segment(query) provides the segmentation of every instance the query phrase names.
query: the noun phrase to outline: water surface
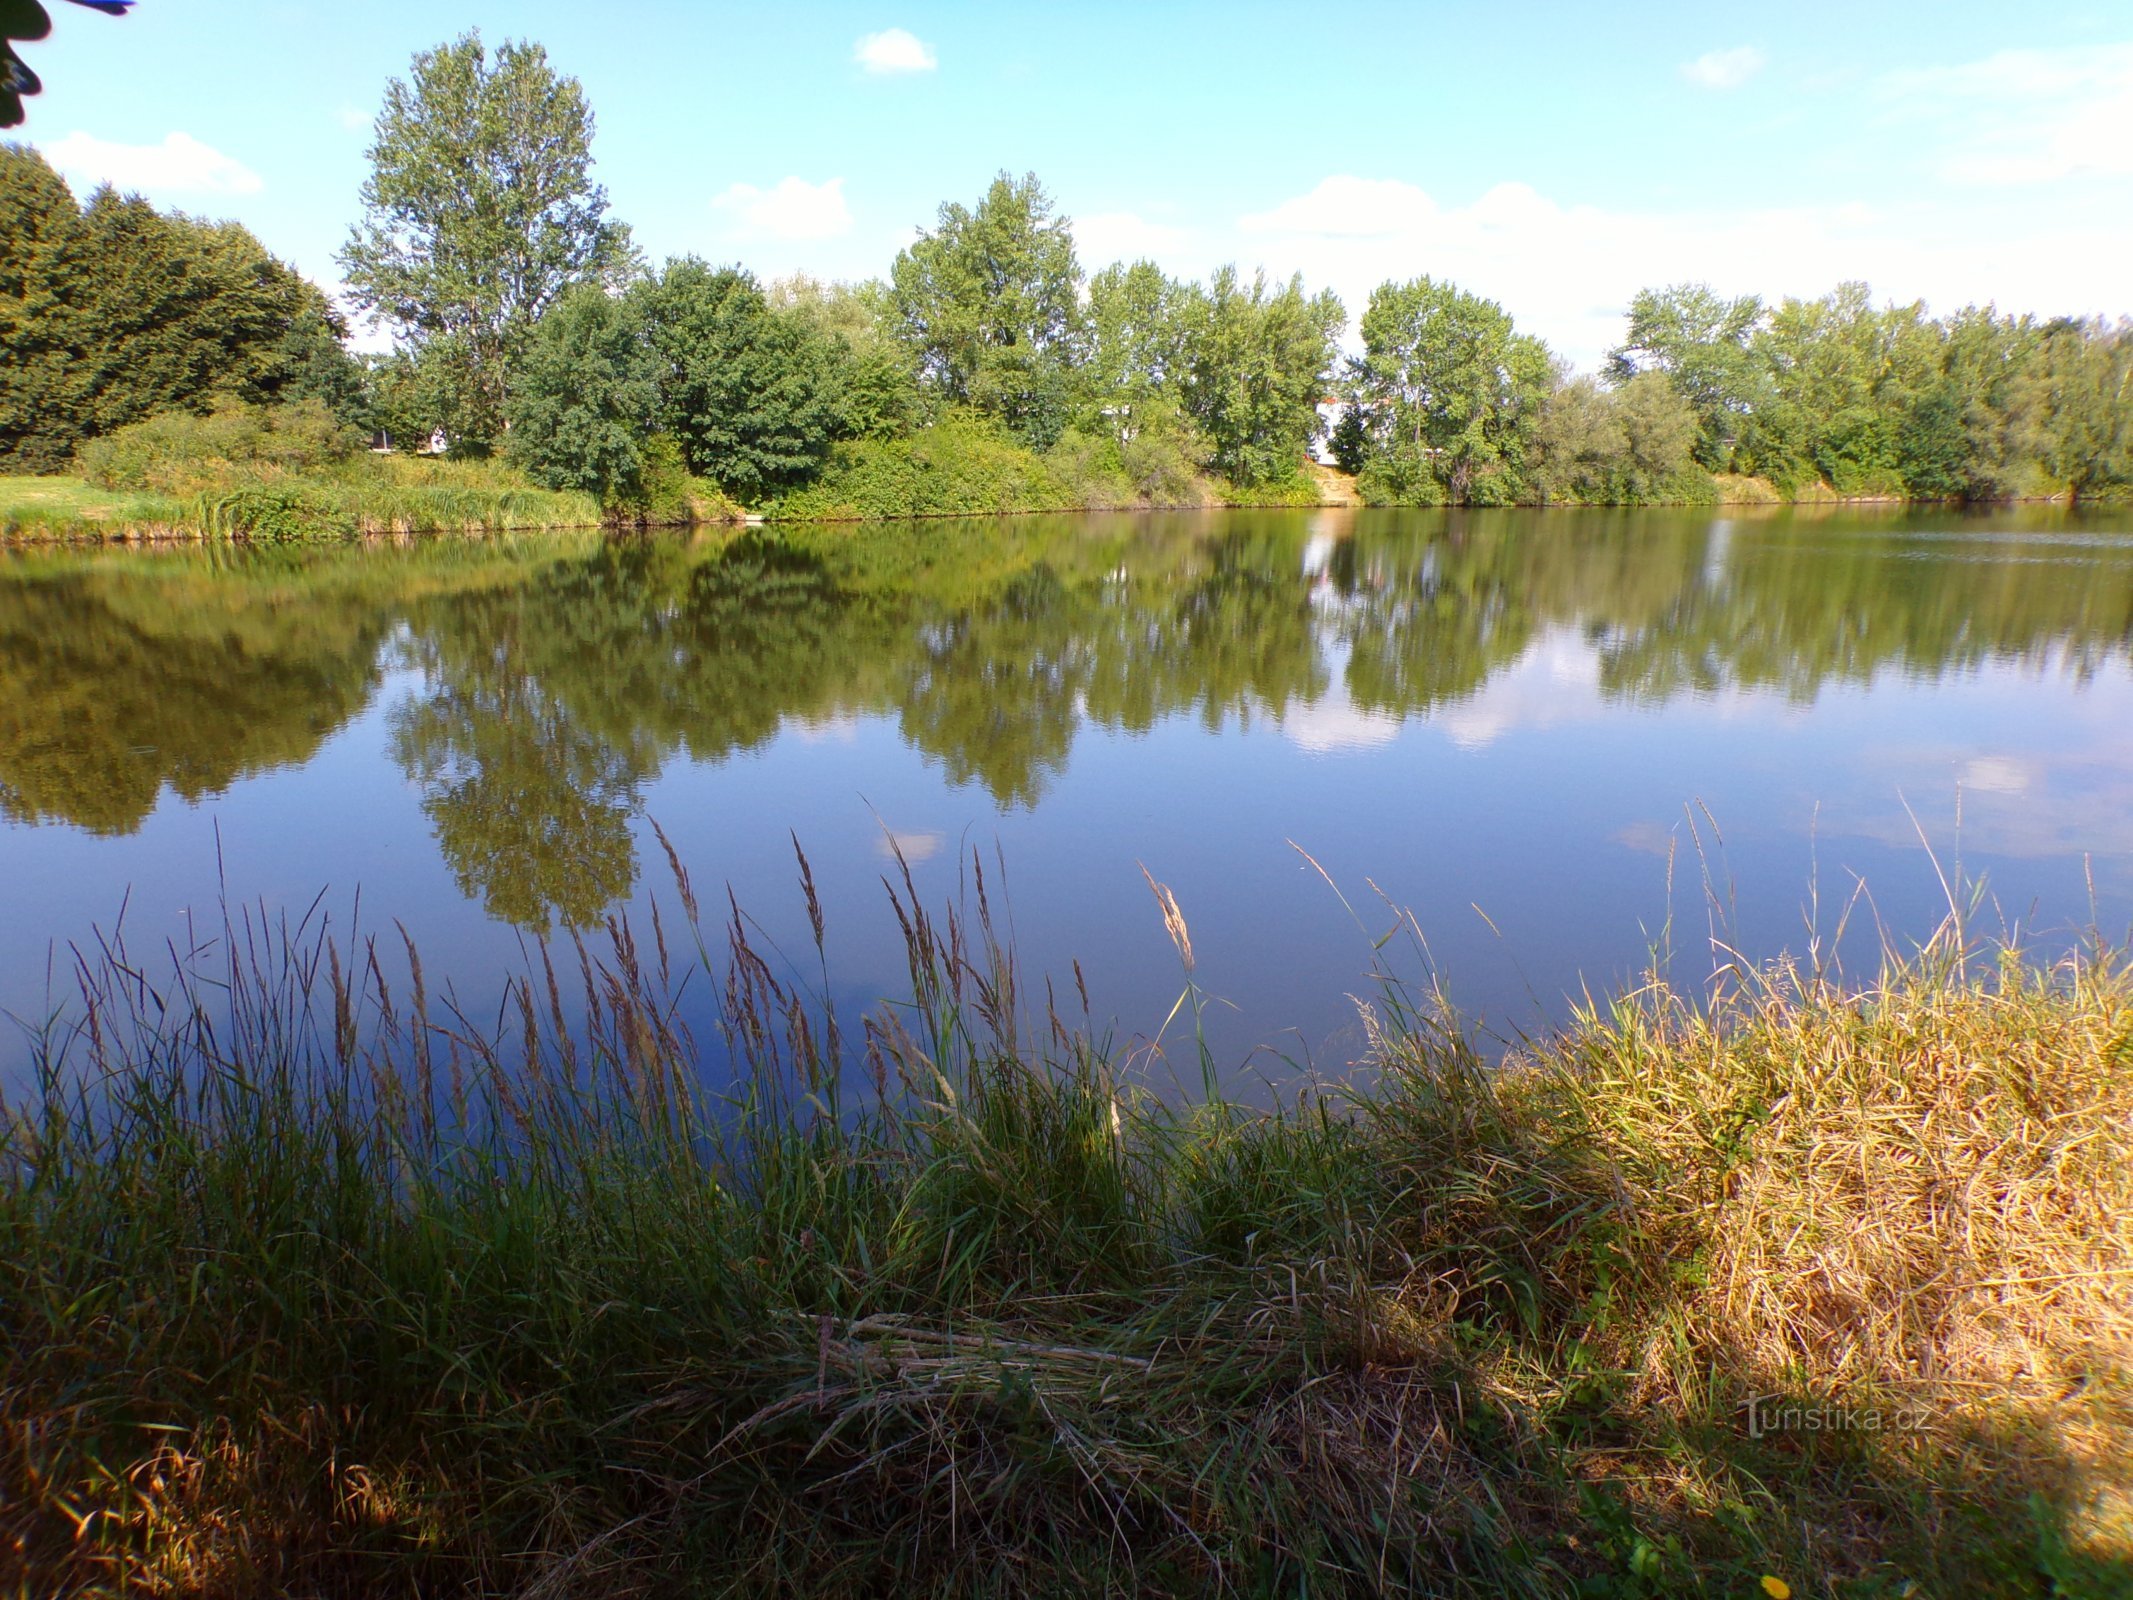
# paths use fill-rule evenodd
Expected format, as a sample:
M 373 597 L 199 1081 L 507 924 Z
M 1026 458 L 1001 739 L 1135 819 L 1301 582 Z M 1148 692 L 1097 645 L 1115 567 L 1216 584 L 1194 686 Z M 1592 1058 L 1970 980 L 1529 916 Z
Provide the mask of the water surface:
M 1078 957 L 1098 1012 L 1128 1038 L 1162 1023 L 1182 978 L 1141 869 L 1172 886 L 1187 914 L 1218 1060 L 1342 1065 L 1361 1048 L 1353 1008 L 1394 905 L 1410 907 L 1454 998 L 1504 1032 L 1562 1015 L 1574 994 L 1631 978 L 1663 939 L 1682 979 L 1710 971 L 1713 935 L 1751 960 L 1828 941 L 1853 897 L 1848 956 L 1925 936 L 1946 910 L 1943 877 L 1984 877 L 1984 930 L 2027 929 L 2053 954 L 2093 921 L 2122 937 L 2133 911 L 2133 521 L 2028 507 L 1989 514 L 1283 513 L 1037 518 L 627 538 L 588 535 L 312 549 L 0 551 L 0 1009 L 34 1019 L 64 994 L 67 949 L 123 915 L 133 949 L 180 943 L 228 897 L 330 916 L 413 933 L 432 979 L 480 1010 L 537 936 L 588 925 L 669 888 L 655 818 L 703 888 L 728 883 L 768 937 L 796 956 L 808 945 L 791 837 L 806 847 L 828 911 L 833 984 L 853 1002 L 896 987 L 904 962 L 881 882 L 899 850 L 927 896 L 953 896 L 972 850 L 1002 857 L 1024 967 L 1069 978 Z

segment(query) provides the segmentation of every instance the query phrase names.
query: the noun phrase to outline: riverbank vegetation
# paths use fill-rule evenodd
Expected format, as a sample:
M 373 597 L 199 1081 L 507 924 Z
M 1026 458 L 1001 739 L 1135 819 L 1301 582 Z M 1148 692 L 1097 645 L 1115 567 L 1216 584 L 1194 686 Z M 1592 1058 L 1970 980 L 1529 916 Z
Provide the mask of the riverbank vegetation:
M 664 919 L 541 956 L 501 1005 L 465 1012 L 426 991 L 420 967 L 247 918 L 165 971 L 113 944 L 84 961 L 82 1005 L 45 1036 L 41 1081 L 7 1113 L 0 1177 L 0 1585 L 37 1593 L 1190 1594 L 2109 1596 L 2133 1566 L 2133 995 L 2100 951 L 2046 970 L 1964 947 L 1956 923 L 1862 991 L 1803 966 L 1721 972 L 1698 1000 L 1656 984 L 1608 1000 L 1499 1064 L 1479 1052 L 1440 997 L 1378 974 L 1365 1073 L 1255 1110 L 1223 1100 L 1196 1062 L 1124 1051 L 1074 1020 L 1086 1004 L 1025 984 L 995 928 L 980 871 L 966 921 L 899 889 L 913 993 L 864 1019 L 827 1012 L 806 974 L 750 943 L 746 918 L 708 928 L 680 869 Z M 1159 888 L 1160 905 L 1195 993 L 1186 918 Z M 703 1044 L 679 1002 L 694 967 Z
M 270 541 L 337 536 L 580 527 L 601 521 L 605 507 L 592 495 L 537 487 L 501 463 L 385 454 L 365 450 L 363 438 L 313 399 L 262 407 L 222 394 L 205 415 L 166 411 L 83 445 L 76 461 L 85 481 L 0 477 L 0 534 L 38 533 L 64 537 L 179 537 L 204 535 Z M 675 466 L 646 476 L 638 492 L 642 505 L 659 505 L 673 522 L 739 520 L 739 511 Z
M 609 522 L 680 522 L 758 512 L 772 517 L 885 518 L 1055 509 L 1299 504 L 1325 497 L 1306 461 L 1323 448 L 1374 504 L 1704 504 L 1722 500 L 2112 498 L 2133 494 L 2133 325 L 1967 307 L 1936 318 L 1921 303 L 1877 305 L 1864 283 L 1777 303 L 1685 283 L 1638 293 L 1603 371 L 1580 376 L 1485 297 L 1431 275 L 1379 285 L 1355 322 L 1332 293 L 1229 266 L 1187 282 L 1144 260 L 1085 271 L 1070 225 L 1035 176 L 1000 175 L 973 206 L 951 201 L 873 283 L 761 282 L 745 269 L 687 257 L 648 266 L 592 177 L 593 114 L 580 84 L 555 72 L 539 44 L 488 46 L 472 35 L 421 54 L 384 97 L 357 223 L 340 258 L 356 305 L 395 336 L 390 356 L 350 356 L 341 319 L 322 294 L 235 224 L 205 224 L 102 190 L 82 206 L 34 150 L 0 149 L 0 342 L 16 357 L 0 380 L 0 472 L 63 473 L 78 450 L 142 420 L 227 405 L 317 404 L 354 431 L 410 444 L 444 435 L 456 456 L 491 458 L 512 487 L 589 495 Z M 192 515 L 171 525 L 224 531 L 307 522 L 316 529 L 445 525 L 393 498 L 381 477 L 285 503 L 288 514 Z M 497 526 L 496 508 L 464 508 L 462 526 Z

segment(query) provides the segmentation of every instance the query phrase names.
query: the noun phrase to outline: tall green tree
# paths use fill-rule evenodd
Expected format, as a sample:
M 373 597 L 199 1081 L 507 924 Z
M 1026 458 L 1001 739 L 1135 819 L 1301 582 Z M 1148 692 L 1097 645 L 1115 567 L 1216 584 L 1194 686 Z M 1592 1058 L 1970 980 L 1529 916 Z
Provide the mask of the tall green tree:
M 547 312 L 517 365 L 508 409 L 510 454 L 549 486 L 590 489 L 615 506 L 636 501 L 650 436 L 670 437 L 689 471 L 750 502 L 799 484 L 819 470 L 835 439 L 851 435 L 850 347 L 808 319 L 777 312 L 753 277 L 740 268 L 714 268 L 692 256 L 670 261 L 662 272 L 617 297 L 594 285 L 583 285 Z
M 591 178 L 594 118 L 578 80 L 556 74 L 538 43 L 508 41 L 491 54 L 476 32 L 415 57 L 409 79 L 390 81 L 369 154 L 372 171 L 361 190 L 363 216 L 339 257 L 356 303 L 389 326 L 401 342 L 436 369 L 450 429 L 469 444 L 491 444 L 503 431 L 509 376 L 543 313 L 571 288 L 587 282 L 619 286 L 636 268 L 627 228 L 607 216 L 607 193 Z
M 1763 400 L 1752 420 L 1744 463 L 1784 486 L 1820 479 L 1847 493 L 1882 493 L 1901 489 L 1899 426 L 1908 405 L 1938 376 L 1942 338 L 1919 303 L 1876 309 L 1866 283 L 1848 282 L 1813 300 L 1786 299 L 1772 309 L 1750 343 L 1767 376 Z
M 1154 263 L 1144 260 L 1127 265 L 1113 264 L 1089 279 L 1087 306 L 1089 344 L 1086 393 L 1091 410 L 1112 420 L 1114 432 L 1131 432 L 1133 416 L 1161 397 L 1175 397 L 1190 378 L 1191 312 L 1196 296 L 1193 287 L 1170 280 Z
M 588 490 L 610 506 L 635 501 L 641 494 L 647 439 L 658 424 L 661 399 L 656 361 L 645 340 L 641 308 L 588 283 L 567 294 L 541 319 L 514 376 L 507 411 L 510 427 L 507 450 L 512 460 L 547 488 Z
M 894 336 L 894 303 L 888 285 L 878 280 L 855 284 L 823 281 L 800 275 L 773 283 L 764 293 L 773 311 L 796 322 L 827 343 L 835 373 L 840 436 L 857 440 L 900 437 L 916 424 L 919 412 L 915 364 L 909 349 Z
M 1662 371 L 1696 412 L 1699 420 L 1698 462 L 1713 471 L 1726 470 L 1762 395 L 1762 373 L 1749 341 L 1765 316 L 1761 301 L 1752 295 L 1725 300 L 1704 284 L 1692 283 L 1639 291 L 1632 301 L 1625 341 L 1610 353 L 1606 372 L 1618 384 L 1644 371 Z
M 1943 360 L 1942 391 L 1956 409 L 1963 438 L 1961 498 L 1987 500 L 2038 494 L 2064 486 L 2053 483 L 2043 463 L 2050 444 L 2048 389 L 2038 370 L 2044 331 L 2031 316 L 2003 316 L 1991 305 L 1965 307 L 1944 319 L 1946 345 Z
M 1247 286 L 1232 266 L 1217 270 L 1205 290 L 1190 290 L 1179 309 L 1185 327 L 1186 409 L 1211 444 L 1215 469 L 1239 484 L 1257 484 L 1298 469 L 1319 426 L 1318 404 L 1330 385 L 1337 337 L 1347 321 L 1344 307 L 1330 290 L 1307 296 L 1299 274 L 1275 289 L 1261 272 Z
M 61 471 L 77 445 L 164 410 L 207 410 L 219 395 L 259 404 L 318 398 L 347 423 L 363 420 L 359 378 L 341 344 L 344 328 L 325 296 L 236 223 L 214 223 L 158 211 L 143 199 L 100 188 L 84 209 L 36 151 L 0 146 L 0 350 L 0 462 L 17 471 Z
M 776 315 L 754 277 L 738 267 L 714 268 L 691 256 L 670 262 L 660 277 L 633 290 L 630 299 L 641 319 L 658 386 L 661 427 L 681 442 L 690 469 L 746 502 L 803 482 L 820 468 L 844 423 L 836 349 L 804 321 Z
M 1507 503 L 1524 493 L 1535 424 L 1550 385 L 1551 359 L 1541 340 L 1519 333 L 1501 306 L 1427 276 L 1404 283 L 1385 283 L 1373 292 L 1360 326 L 1365 348 L 1355 367 L 1355 386 L 1370 412 L 1376 433 L 1370 469 L 1387 498 L 1429 498 L 1424 487 L 1433 485 L 1451 503 Z
M 92 396 L 86 431 L 99 435 L 159 410 L 187 406 L 219 391 L 262 404 L 301 396 L 311 358 L 339 350 L 340 321 L 320 290 L 271 256 L 255 237 L 235 222 L 211 223 L 159 212 L 139 196 L 122 196 L 107 188 L 92 197 L 82 218 L 82 249 L 95 264 L 94 283 L 79 299 L 87 311 L 83 354 Z
M 901 334 L 914 351 L 923 381 L 945 399 L 996 418 L 1034 448 L 1048 447 L 1066 426 L 1084 343 L 1081 282 L 1070 226 L 1033 173 L 1018 181 L 1001 172 L 974 210 L 953 202 L 941 206 L 936 227 L 898 255 L 891 271 L 892 291 Z
M 2063 319 L 2046 327 L 2039 362 L 2052 413 L 2045 450 L 2045 465 L 2077 498 L 2133 486 L 2133 321 L 2104 322 Z
M 12 144 L 0 148 L 0 348 L 7 356 L 0 364 L 0 470 L 39 472 L 59 471 L 80 436 L 88 386 L 78 361 L 85 330 L 81 298 L 90 286 L 79 207 L 64 181 L 36 151 Z
M 1599 504 L 1644 504 L 1660 501 L 1704 500 L 1712 494 L 1707 477 L 1693 469 L 1698 419 L 1661 373 L 1643 373 L 1612 390 L 1587 375 L 1571 378 L 1548 394 L 1535 421 L 1533 478 L 1545 497 Z

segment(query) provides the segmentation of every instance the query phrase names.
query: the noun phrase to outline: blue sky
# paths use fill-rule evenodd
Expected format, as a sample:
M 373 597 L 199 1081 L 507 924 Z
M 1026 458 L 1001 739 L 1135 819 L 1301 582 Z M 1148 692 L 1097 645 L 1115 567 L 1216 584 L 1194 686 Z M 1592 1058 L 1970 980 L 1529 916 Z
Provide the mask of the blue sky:
M 1143 254 L 1193 276 L 1229 259 L 1337 288 L 1355 315 L 1374 282 L 1429 272 L 1500 300 L 1529 329 L 1588 367 L 1615 338 L 1626 299 L 1641 284 L 1702 278 L 1727 291 L 1807 295 L 1861 276 L 1884 298 L 2050 312 L 2133 314 L 2133 4 L 1645 4 L 906 4 L 731 5 L 704 0 L 366 0 L 145 0 L 122 21 L 59 5 L 53 39 L 27 49 L 49 85 L 24 130 L 83 191 L 103 177 L 198 214 L 234 216 L 324 284 L 356 210 L 371 116 L 413 53 L 467 30 L 543 41 L 558 69 L 583 80 L 598 117 L 597 173 L 650 256 L 695 252 L 775 275 L 875 276 L 946 198 L 973 199 L 996 169 L 1037 172 L 1075 221 L 1085 266 Z

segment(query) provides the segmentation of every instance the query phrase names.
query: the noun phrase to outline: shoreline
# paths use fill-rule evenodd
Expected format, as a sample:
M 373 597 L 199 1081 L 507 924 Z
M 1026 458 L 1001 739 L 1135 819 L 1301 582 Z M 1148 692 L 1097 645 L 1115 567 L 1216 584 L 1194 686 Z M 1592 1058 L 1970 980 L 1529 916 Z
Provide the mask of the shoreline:
M 1029 506 L 992 510 L 921 511 L 894 515 L 780 515 L 772 511 L 674 521 L 568 520 L 423 522 L 402 517 L 389 524 L 368 520 L 358 511 L 354 530 L 329 529 L 270 537 L 217 531 L 180 521 L 115 522 L 93 516 L 62 522 L 10 523 L 0 502 L 0 549 L 62 545 L 305 544 L 383 542 L 414 538 L 585 531 L 650 532 L 729 527 L 771 527 L 1001 519 L 1030 516 L 1162 515 L 1258 511 L 1439 511 L 1449 513 L 1499 512 L 1718 511 L 1733 514 L 1823 508 L 1834 510 L 1937 508 L 1983 512 L 1998 507 L 2051 505 L 2070 510 L 2103 509 L 2128 504 L 2118 499 L 2082 499 L 2068 495 L 2012 497 L 1985 501 L 1829 494 L 1789 498 L 1745 497 L 1712 501 L 1550 502 L 1487 507 L 1421 503 L 1372 505 L 1353 499 L 1326 498 L 1314 502 L 1226 500 L 1178 504 Z

